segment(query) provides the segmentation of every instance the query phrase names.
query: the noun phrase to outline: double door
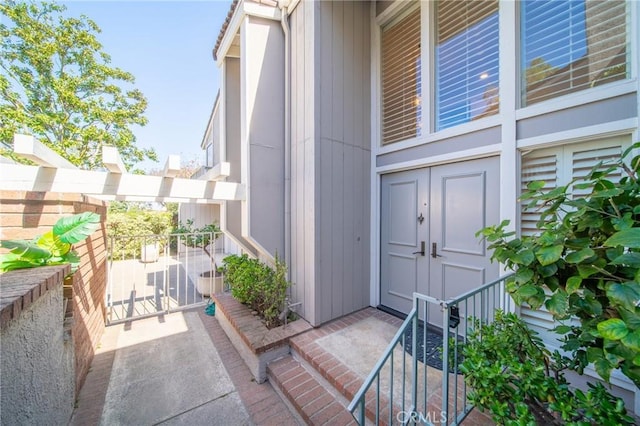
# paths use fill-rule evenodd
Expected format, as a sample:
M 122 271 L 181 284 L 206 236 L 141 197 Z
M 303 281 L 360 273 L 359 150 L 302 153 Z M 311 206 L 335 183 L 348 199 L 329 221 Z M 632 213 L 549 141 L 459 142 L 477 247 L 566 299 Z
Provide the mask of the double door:
M 482 228 L 499 222 L 499 157 L 486 158 L 383 175 L 381 180 L 380 299 L 382 305 L 405 314 L 411 310 L 413 293 L 417 292 L 441 299 L 453 297 L 473 289 L 498 276 L 498 265 L 490 263 L 490 255 L 485 242 L 474 234 Z

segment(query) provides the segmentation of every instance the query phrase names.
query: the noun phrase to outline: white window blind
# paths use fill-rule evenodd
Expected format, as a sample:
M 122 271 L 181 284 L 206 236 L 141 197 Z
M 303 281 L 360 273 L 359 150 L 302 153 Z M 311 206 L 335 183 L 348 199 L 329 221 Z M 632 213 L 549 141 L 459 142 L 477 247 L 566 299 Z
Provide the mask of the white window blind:
M 608 0 L 604 1 L 588 0 L 529 0 L 521 2 L 522 104 L 524 106 L 573 92 L 627 78 L 629 74 L 627 37 L 628 19 L 627 7 L 624 0 Z
M 497 0 L 477 0 L 471 1 L 443 0 L 436 3 L 436 129 L 442 129 L 497 113 L 499 108 L 498 76 L 499 62 L 499 29 L 498 10 L 499 4 Z
M 420 75 L 421 69 L 420 46 L 420 8 L 415 8 L 382 28 L 381 51 L 382 93 L 382 145 L 420 136 L 421 132 L 421 80 Z

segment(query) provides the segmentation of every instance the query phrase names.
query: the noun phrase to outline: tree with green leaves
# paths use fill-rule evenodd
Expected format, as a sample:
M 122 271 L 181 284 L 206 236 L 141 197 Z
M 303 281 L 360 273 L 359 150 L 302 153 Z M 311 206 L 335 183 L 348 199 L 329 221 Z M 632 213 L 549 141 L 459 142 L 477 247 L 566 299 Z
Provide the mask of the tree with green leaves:
M 506 285 L 517 303 L 525 303 L 535 309 L 544 306 L 558 320 L 564 321 L 555 329 L 562 337 L 562 348 L 571 355 L 572 367 L 580 373 L 591 363 L 602 378 L 609 381 L 612 370 L 618 369 L 640 387 L 640 156 L 632 156 L 633 151 L 640 149 L 639 143 L 624 151 L 621 160 L 596 166 L 586 177 L 548 191 L 544 191 L 544 182 L 532 182 L 521 198 L 530 209 L 539 209 L 538 235 L 515 237 L 515 233 L 507 230 L 508 220 L 480 231 L 490 243 L 489 248 L 494 250 L 492 257 L 516 272 Z M 572 189 L 589 192 L 584 195 L 571 194 Z
M 101 167 L 101 148 L 106 145 L 115 146 L 128 167 L 146 159 L 156 160 L 155 150 L 136 147 L 132 126 L 146 124 L 145 112 L 148 102 L 141 92 L 133 87 L 135 80 L 132 74 L 110 65 L 110 56 L 104 52 L 97 36 L 101 30 L 94 22 L 85 16 L 70 18 L 62 15 L 66 9 L 63 5 L 48 3 L 31 3 L 10 0 L 0 3 L 0 141 L 7 145 L 12 142 L 14 133 L 31 134 L 74 164 L 87 170 Z

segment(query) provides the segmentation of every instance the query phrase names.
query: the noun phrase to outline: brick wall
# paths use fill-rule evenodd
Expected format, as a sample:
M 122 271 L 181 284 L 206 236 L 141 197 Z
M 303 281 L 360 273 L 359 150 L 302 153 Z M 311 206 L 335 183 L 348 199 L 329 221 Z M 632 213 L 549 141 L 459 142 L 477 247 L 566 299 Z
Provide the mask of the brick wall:
M 104 331 L 106 316 L 105 296 L 107 281 L 106 203 L 83 195 L 45 192 L 11 191 L 0 191 L 0 239 L 29 239 L 49 231 L 54 223 L 61 217 L 88 211 L 100 214 L 102 218 L 101 227 L 85 241 L 73 246 L 81 258 L 81 265 L 72 278 L 73 294 L 72 308 L 74 312 L 71 332 L 74 344 L 75 357 L 76 391 L 81 388 L 94 355 L 95 350 Z

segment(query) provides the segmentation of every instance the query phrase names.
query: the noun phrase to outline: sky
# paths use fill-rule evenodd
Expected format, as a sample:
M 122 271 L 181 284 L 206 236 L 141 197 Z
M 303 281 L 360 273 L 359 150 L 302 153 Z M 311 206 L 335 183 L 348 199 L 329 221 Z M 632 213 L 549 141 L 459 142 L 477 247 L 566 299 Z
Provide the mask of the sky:
M 145 127 L 136 126 L 132 129 L 136 137 L 136 145 L 145 148 L 154 148 L 158 155 L 158 164 L 148 160 L 135 166 L 141 170 L 162 169 L 169 155 L 179 154 L 183 163 L 194 159 L 203 164 L 205 155 L 200 146 L 219 86 L 219 71 L 211 53 L 231 4 L 231 0 L 209 0 L 204 1 L 61 1 L 67 8 L 66 15 L 77 17 L 84 14 L 96 23 L 103 31 L 97 36 L 103 47 L 103 51 L 111 56 L 111 65 L 133 74 L 136 80 L 135 87 L 142 91 L 148 101 L 146 115 L 148 122 Z

